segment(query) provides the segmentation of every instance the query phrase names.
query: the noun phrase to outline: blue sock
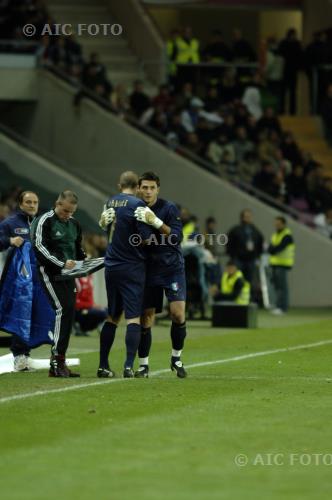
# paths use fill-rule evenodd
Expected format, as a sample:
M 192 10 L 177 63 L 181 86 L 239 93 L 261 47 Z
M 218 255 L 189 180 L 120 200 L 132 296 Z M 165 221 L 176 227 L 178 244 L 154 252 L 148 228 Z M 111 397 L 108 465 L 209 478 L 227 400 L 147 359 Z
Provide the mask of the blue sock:
M 126 361 L 124 366 L 125 368 L 130 367 L 132 368 L 133 366 L 137 350 L 139 345 L 141 334 L 141 328 L 140 324 L 131 323 L 127 325 L 125 340 L 126 345 L 127 355 Z
M 141 333 L 141 337 L 140 342 L 138 348 L 138 356 L 141 358 L 145 358 L 149 356 L 152 341 L 151 328 L 142 328 Z
M 99 367 L 109 369 L 109 363 L 108 359 L 110 351 L 114 341 L 117 326 L 113 323 L 106 321 L 103 326 L 100 335 L 100 360 Z

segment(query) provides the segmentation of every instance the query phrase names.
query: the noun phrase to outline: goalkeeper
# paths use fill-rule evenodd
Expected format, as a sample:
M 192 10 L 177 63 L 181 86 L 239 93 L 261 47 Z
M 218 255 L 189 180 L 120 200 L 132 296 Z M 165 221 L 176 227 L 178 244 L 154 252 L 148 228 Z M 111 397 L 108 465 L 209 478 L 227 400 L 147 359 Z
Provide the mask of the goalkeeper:
M 144 302 L 144 310 L 141 320 L 142 329 L 138 352 L 140 366 L 134 376 L 138 378 L 148 377 L 149 369 L 149 354 L 152 339 L 151 330 L 156 312 L 161 312 L 162 308 L 164 291 L 169 302 L 170 312 L 172 321 L 170 334 L 172 343 L 172 349 L 170 366 L 172 371 L 176 371 L 178 377 L 185 378 L 187 374 L 181 360 L 181 355 L 186 335 L 185 310 L 186 288 L 184 261 L 180 244 L 182 240 L 182 225 L 179 211 L 174 203 L 158 198 L 160 183 L 159 177 L 152 172 L 146 172 L 139 179 L 139 189 L 138 194 L 148 206 L 144 207 L 138 207 L 135 211 L 135 216 L 138 221 L 146 223 L 154 228 L 154 234 L 150 241 L 148 249 L 146 284 Z

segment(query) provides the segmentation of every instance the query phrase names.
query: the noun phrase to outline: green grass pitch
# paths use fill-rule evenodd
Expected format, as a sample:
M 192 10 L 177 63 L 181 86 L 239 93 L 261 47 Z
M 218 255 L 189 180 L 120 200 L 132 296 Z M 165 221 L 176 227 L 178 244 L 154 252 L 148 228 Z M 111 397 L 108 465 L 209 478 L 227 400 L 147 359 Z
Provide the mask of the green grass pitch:
M 189 377 L 180 381 L 169 369 L 170 344 L 169 325 L 166 321 L 155 327 L 151 358 L 152 376 L 148 379 L 106 381 L 95 379 L 98 360 L 98 337 L 96 332 L 90 338 L 72 337 L 69 355 L 81 358 L 81 379 L 48 379 L 46 371 L 0 375 L 0 499 L 5 500 L 127 500 L 284 499 L 332 499 L 332 381 L 331 366 L 332 344 L 332 311 L 298 310 L 278 319 L 264 312 L 260 313 L 260 328 L 253 330 L 212 329 L 207 322 L 188 322 L 188 334 L 183 360 L 188 369 Z M 124 328 L 122 324 L 118 331 L 112 355 L 112 368 L 121 376 L 124 353 Z M 34 353 L 35 358 L 48 356 L 48 348 L 44 347 Z M 236 464 L 236 459 L 247 463 L 241 466 Z M 82 384 L 81 388 L 65 389 Z M 20 399 L 14 397 L 28 395 Z

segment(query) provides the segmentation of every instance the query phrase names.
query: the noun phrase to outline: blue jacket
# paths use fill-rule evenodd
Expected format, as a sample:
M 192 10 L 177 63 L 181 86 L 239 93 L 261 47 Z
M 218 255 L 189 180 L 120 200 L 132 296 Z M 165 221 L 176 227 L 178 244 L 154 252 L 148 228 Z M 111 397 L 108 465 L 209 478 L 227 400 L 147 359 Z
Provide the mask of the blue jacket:
M 26 213 L 21 210 L 17 210 L 14 214 L 8 217 L 0 223 L 0 251 L 7 250 L 10 246 L 10 238 L 18 236 L 22 237 L 24 240 L 29 241 L 30 239 L 30 224 L 33 220 Z
M 0 285 L 0 330 L 19 336 L 29 347 L 37 347 L 42 344 L 47 343 L 52 343 L 55 321 L 55 312 L 52 307 L 40 281 L 38 275 L 36 262 L 36 258 L 31 248 L 31 243 L 27 242 L 21 247 L 12 249 L 7 259 L 5 268 L 2 275 Z

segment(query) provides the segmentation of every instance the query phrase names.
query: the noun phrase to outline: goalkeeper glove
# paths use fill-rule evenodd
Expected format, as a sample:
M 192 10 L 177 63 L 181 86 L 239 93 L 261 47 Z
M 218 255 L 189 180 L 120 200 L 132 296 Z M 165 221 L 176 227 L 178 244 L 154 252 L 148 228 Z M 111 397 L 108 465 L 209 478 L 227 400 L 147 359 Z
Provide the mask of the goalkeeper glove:
M 142 222 L 148 224 L 152 226 L 156 229 L 158 229 L 163 225 L 163 221 L 157 217 L 153 211 L 148 207 L 139 207 L 135 210 L 134 214 L 136 219 L 140 222 Z
M 105 204 L 104 206 L 104 210 L 101 215 L 99 222 L 99 226 L 104 230 L 106 230 L 108 226 L 108 225 L 112 223 L 115 217 L 115 211 L 112 207 L 107 209 Z

